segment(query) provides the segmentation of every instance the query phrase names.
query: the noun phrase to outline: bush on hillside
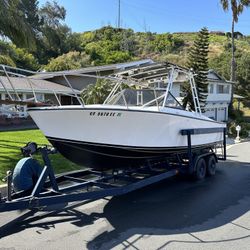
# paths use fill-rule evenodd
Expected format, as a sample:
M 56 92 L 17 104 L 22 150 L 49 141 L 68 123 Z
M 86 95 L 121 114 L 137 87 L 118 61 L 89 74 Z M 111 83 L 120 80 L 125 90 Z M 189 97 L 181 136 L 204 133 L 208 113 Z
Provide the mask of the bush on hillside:
M 14 62 L 9 56 L 5 55 L 0 55 L 0 64 L 2 64 L 10 66 L 15 67 L 16 65 Z
M 28 53 L 25 49 L 21 48 L 17 48 L 16 46 L 12 46 L 13 50 L 12 55 L 12 57 L 17 67 L 25 69 L 33 70 L 35 71 L 39 69 L 39 67 L 38 60 L 30 53 Z
M 66 70 L 77 69 L 85 67 L 90 64 L 90 57 L 84 53 L 82 53 L 75 51 L 73 51 L 66 54 L 64 54 L 56 58 L 51 59 L 49 62 L 49 64 L 45 66 L 45 70 L 50 71 L 61 71 Z

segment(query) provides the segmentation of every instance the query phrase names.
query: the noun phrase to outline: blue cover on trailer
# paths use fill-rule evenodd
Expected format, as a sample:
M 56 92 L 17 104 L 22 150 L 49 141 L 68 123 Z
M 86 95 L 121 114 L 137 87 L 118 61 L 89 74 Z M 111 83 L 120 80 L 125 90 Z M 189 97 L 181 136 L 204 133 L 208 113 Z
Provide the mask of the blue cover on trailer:
M 17 163 L 13 173 L 13 178 L 12 180 L 15 192 L 16 191 L 20 191 L 32 189 L 36 183 L 42 171 L 42 168 L 38 162 L 34 159 L 30 157 L 27 157 L 23 158 Z

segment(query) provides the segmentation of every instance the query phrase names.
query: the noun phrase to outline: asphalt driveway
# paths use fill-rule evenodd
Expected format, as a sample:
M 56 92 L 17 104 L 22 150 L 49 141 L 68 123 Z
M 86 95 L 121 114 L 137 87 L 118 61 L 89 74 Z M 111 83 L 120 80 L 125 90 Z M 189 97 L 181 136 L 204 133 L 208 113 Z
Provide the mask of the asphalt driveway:
M 187 178 L 175 177 L 154 185 L 123 196 L 104 199 L 89 203 L 73 205 L 63 211 L 55 212 L 42 212 L 35 214 L 25 211 L 0 214 L 0 249 L 61 249 L 131 249 L 250 249 L 250 142 L 245 142 L 231 147 L 228 151 L 228 161 L 220 163 L 216 176 L 200 182 L 194 182 Z

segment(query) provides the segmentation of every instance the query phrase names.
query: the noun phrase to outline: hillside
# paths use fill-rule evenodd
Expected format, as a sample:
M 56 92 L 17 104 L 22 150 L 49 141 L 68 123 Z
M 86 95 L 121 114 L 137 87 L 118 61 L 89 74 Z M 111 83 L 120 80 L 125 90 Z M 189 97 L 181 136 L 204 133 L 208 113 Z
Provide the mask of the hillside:
M 89 31 L 81 33 L 75 33 L 67 32 L 57 39 L 57 45 L 50 44 L 47 49 L 45 48 L 34 51 L 18 48 L 12 44 L 2 41 L 0 43 L 0 63 L 8 64 L 14 66 L 35 70 L 40 69 L 44 69 L 48 71 L 54 71 L 79 68 L 94 65 L 101 65 L 136 60 L 144 58 L 151 58 L 158 61 L 168 61 L 185 66 L 189 50 L 195 39 L 197 33 L 167 33 L 159 34 L 148 32 L 135 32 L 130 29 L 119 29 L 108 26 L 94 31 Z M 210 32 L 209 62 L 209 67 L 214 69 L 228 80 L 230 73 L 230 63 L 231 57 L 230 52 L 231 48 L 230 35 L 219 32 Z M 239 83 L 236 87 L 236 92 L 242 95 L 249 96 L 250 90 L 250 36 L 244 37 L 239 33 L 236 38 L 237 79 Z M 61 43 L 58 39 L 62 39 Z

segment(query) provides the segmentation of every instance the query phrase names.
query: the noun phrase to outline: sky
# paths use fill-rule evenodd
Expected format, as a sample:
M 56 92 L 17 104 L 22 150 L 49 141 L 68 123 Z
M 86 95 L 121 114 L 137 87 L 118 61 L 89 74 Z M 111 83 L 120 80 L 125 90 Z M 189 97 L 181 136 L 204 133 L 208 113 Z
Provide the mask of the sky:
M 188 32 L 197 31 L 206 26 L 210 31 L 230 31 L 231 27 L 231 12 L 225 13 L 220 4 L 220 0 L 179 0 L 175 1 L 171 0 L 120 0 L 121 4 L 121 28 L 131 28 L 135 31 L 149 31 L 158 33 L 171 32 Z M 93 30 L 109 25 L 116 27 L 118 22 L 118 4 L 119 0 L 56 0 L 60 5 L 64 6 L 67 12 L 65 23 L 75 32 L 81 32 Z M 250 35 L 250 8 L 244 10 L 240 17 L 235 29 L 245 35 Z M 48 0 L 39 0 L 39 4 L 42 5 Z

